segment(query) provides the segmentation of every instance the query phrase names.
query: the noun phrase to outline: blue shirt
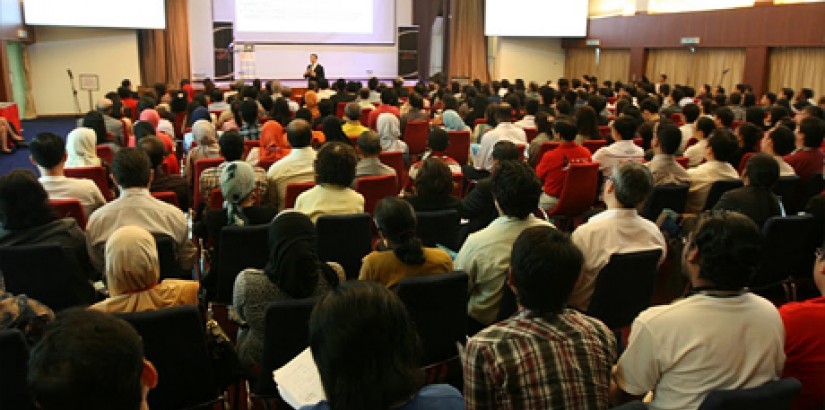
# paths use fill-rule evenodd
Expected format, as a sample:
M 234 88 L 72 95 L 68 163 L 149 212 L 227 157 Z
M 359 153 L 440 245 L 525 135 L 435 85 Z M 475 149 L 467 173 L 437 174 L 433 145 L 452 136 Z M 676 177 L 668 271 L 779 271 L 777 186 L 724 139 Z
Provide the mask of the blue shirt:
M 423 387 L 414 398 L 403 405 L 393 410 L 430 410 L 434 409 L 443 410 L 465 410 L 465 402 L 460 392 L 452 386 L 445 384 L 436 384 Z M 327 401 L 322 401 L 313 406 L 304 406 L 299 410 L 329 410 L 330 407 Z

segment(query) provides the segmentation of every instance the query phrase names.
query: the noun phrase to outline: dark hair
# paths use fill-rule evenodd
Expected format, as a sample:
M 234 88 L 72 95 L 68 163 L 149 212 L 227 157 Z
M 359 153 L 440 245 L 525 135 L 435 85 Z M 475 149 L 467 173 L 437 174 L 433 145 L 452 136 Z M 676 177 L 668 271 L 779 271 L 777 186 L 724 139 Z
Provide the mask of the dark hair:
M 367 85 L 369 90 L 376 90 L 379 84 L 379 82 L 378 78 L 373 76 L 368 80 Z
M 701 131 L 705 138 L 709 138 L 713 131 L 717 128 L 715 123 L 712 119 L 703 116 L 698 119 L 695 125 L 695 129 Z
M 398 98 L 395 90 L 391 88 L 386 88 L 381 93 L 381 100 L 382 104 L 393 105 L 398 106 Z
M 420 368 L 421 347 L 414 327 L 404 305 L 397 295 L 376 282 L 366 281 L 349 281 L 332 290 L 322 297 L 314 308 L 309 323 L 309 340 L 312 353 L 331 409 L 338 410 L 388 409 L 414 395 L 423 383 L 423 375 Z
M 513 109 L 511 105 L 506 103 L 503 103 L 496 106 L 494 113 L 495 118 L 497 123 L 510 122 L 512 121 L 513 115 L 512 111 Z
M 122 99 L 127 99 L 132 97 L 132 94 L 130 89 L 126 86 L 122 86 L 117 88 L 117 92 L 118 96 Z
M 572 113 L 572 106 L 568 101 L 564 99 L 561 99 L 556 102 L 555 109 L 559 115 L 571 115 Z
M 253 100 L 248 99 L 241 102 L 240 106 L 240 110 L 241 118 L 245 124 L 249 124 L 255 126 L 257 121 L 258 115 L 258 107 L 257 103 Z
M 363 88 L 359 90 L 358 93 L 360 99 L 365 100 L 369 99 L 371 92 L 372 91 L 368 88 Z
M 654 99 L 650 98 L 646 98 L 640 103 L 639 108 L 641 112 L 647 111 L 654 114 L 658 113 L 659 109 L 659 105 Z
M 312 122 L 312 114 L 310 110 L 306 108 L 299 108 L 295 113 L 294 115 L 294 119 L 300 119 L 306 121 L 308 124 Z
M 689 103 L 684 106 L 682 110 L 682 114 L 684 115 L 686 123 L 694 123 L 701 113 L 699 106 L 694 103 Z
M 231 130 L 223 133 L 219 139 L 219 144 L 222 156 L 224 157 L 225 161 L 229 162 L 233 161 L 240 160 L 243 154 L 244 148 L 244 142 L 243 138 L 237 130 Z
M 156 105 L 155 100 L 151 97 L 147 96 L 143 96 L 138 100 L 136 105 L 137 109 L 137 113 L 133 116 L 138 117 L 143 110 L 148 109 L 153 109 Z
M 750 186 L 759 187 L 768 190 L 772 189 L 779 178 L 779 166 L 777 160 L 768 154 L 758 153 L 750 157 L 746 163 L 746 171 Z
M 717 108 L 714 112 L 714 116 L 718 118 L 724 127 L 730 128 L 735 118 L 734 114 L 730 108 L 725 106 Z
M 520 161 L 501 161 L 499 170 L 492 175 L 492 189 L 494 198 L 505 215 L 522 219 L 526 218 L 537 208 L 542 186 L 534 171 L 526 164 Z
M 272 105 L 271 116 L 272 119 L 278 122 L 281 126 L 286 127 L 292 119 L 292 114 L 290 110 L 288 100 L 283 97 L 278 97 Z M 270 97 L 266 96 L 266 98 L 271 99 Z
M 792 100 L 794 96 L 794 90 L 786 87 L 781 89 L 781 92 L 787 100 Z
M 352 121 L 356 121 L 359 120 L 362 114 L 362 110 L 361 106 L 357 103 L 351 102 L 353 103 L 348 103 L 345 107 L 345 114 L 347 118 Z
M 784 156 L 792 153 L 795 149 L 795 136 L 792 130 L 785 127 L 780 126 L 767 133 L 766 137 L 771 139 L 774 151 L 777 155 Z
M 321 184 L 327 183 L 347 187 L 349 187 L 355 177 L 355 171 L 358 160 L 354 150 L 352 146 L 341 142 L 326 142 L 318 152 L 315 163 L 316 183 Z
M 103 114 L 97 111 L 89 111 L 84 116 L 82 120 L 81 126 L 94 130 L 96 137 L 96 144 L 102 144 L 108 142 L 108 137 Z
M 30 142 L 29 149 L 34 160 L 42 167 L 48 169 L 53 168 L 61 163 L 66 152 L 64 139 L 52 132 L 44 132 L 39 134 Z
M 808 116 L 799 122 L 799 132 L 804 135 L 804 147 L 816 148 L 818 149 L 822 144 L 825 133 L 825 123 L 822 119 Z
M 632 140 L 635 136 L 638 128 L 638 124 L 636 120 L 632 117 L 626 115 L 622 115 L 614 120 L 613 125 L 613 129 L 618 133 L 622 140 Z
M 299 118 L 296 112 L 296 119 L 292 120 L 286 128 L 287 140 L 292 148 L 303 148 L 309 146 L 312 140 L 312 131 L 309 122 Z
M 610 178 L 614 185 L 616 200 L 625 208 L 634 208 L 646 200 L 654 185 L 653 175 L 648 167 L 642 164 L 635 162 L 619 163 L 613 167 L 612 173 Z
M 503 161 L 511 160 L 516 161 L 520 160 L 521 152 L 518 148 L 512 141 L 504 140 L 500 140 L 494 144 L 492 155 L 494 160 Z
M 759 127 L 764 127 L 764 122 L 765 112 L 763 108 L 756 106 L 748 107 L 745 111 L 745 122 L 753 124 Z
M 123 320 L 108 314 L 82 308 L 74 308 L 58 313 L 41 342 L 33 348 L 29 362 L 28 384 L 39 407 L 45 410 L 59 409 L 78 410 L 130 409 L 137 410 L 140 406 L 143 398 L 141 378 L 144 364 L 144 356 L 141 338 L 131 325 Z
M 675 125 L 669 124 L 660 124 L 655 135 L 659 142 L 659 145 L 663 153 L 669 155 L 674 155 L 678 150 L 680 146 L 682 137 L 681 131 Z
M 428 145 L 433 151 L 442 152 L 448 148 L 449 144 L 449 137 L 448 132 L 443 129 L 436 127 L 431 130 L 428 136 Z
M 162 141 L 158 137 L 152 136 L 148 136 L 143 138 L 142 138 L 139 144 L 139 148 L 147 154 L 150 160 L 152 169 L 156 169 L 160 166 L 167 154 Z
M 525 111 L 527 115 L 537 115 L 537 114 L 539 110 L 539 104 L 538 100 L 534 99 L 530 99 L 526 101 L 525 106 Z
M 578 133 L 578 130 L 575 124 L 571 121 L 567 119 L 557 119 L 553 125 L 553 129 L 556 134 L 560 136 L 563 140 L 568 141 L 574 141 Z
M 743 95 L 743 100 L 742 105 L 745 107 L 750 107 L 756 105 L 756 96 L 751 93 L 747 93 Z
M 319 117 L 323 118 L 334 114 L 335 106 L 331 99 L 323 99 L 318 102 Z
M 729 103 L 732 105 L 737 105 L 741 104 L 742 96 L 742 94 L 738 92 L 734 92 L 730 94 L 729 99 Z
M 519 304 L 524 307 L 540 314 L 557 314 L 562 312 L 573 289 L 580 275 L 584 259 L 582 252 L 574 245 L 568 235 L 548 226 L 538 226 L 525 229 L 517 238 L 512 247 L 511 256 L 512 281 L 517 291 Z
M 367 156 L 376 156 L 380 154 L 381 150 L 380 139 L 377 133 L 371 130 L 367 130 L 362 133 L 358 138 L 357 143 L 362 155 Z
M 111 166 L 113 174 L 118 183 L 122 188 L 141 187 L 147 187 L 150 182 L 151 161 L 145 152 L 136 148 L 122 148 L 117 153 L 114 158 Z
M 769 112 L 770 116 L 770 126 L 772 127 L 783 119 L 790 116 L 788 108 L 781 106 L 777 105 L 770 108 Z
M 403 263 L 409 265 L 423 265 L 426 260 L 422 243 L 416 236 L 416 228 L 417 222 L 414 209 L 408 202 L 396 196 L 390 196 L 382 199 L 377 203 L 375 210 L 375 222 L 384 237 L 390 241 L 390 245 L 396 257 Z
M 738 149 L 738 143 L 735 137 L 731 131 L 725 128 L 716 128 L 711 134 L 707 142 L 707 146 L 710 147 L 716 160 L 724 162 L 729 162 L 733 157 Z
M 597 118 L 597 112 L 591 107 L 586 105 L 578 108 L 575 115 L 576 125 L 579 135 L 581 135 L 587 139 L 597 139 L 599 138 Z
M 538 135 L 539 134 L 545 134 L 550 135 L 553 124 L 549 120 L 549 114 L 544 111 L 540 111 L 535 114 L 534 121 L 536 125 Z M 528 100 L 531 101 L 536 101 L 534 100 Z
M 450 195 L 453 191 L 453 186 L 452 173 L 450 169 L 442 160 L 432 157 L 425 160 L 420 167 L 415 179 L 415 188 L 418 195 L 426 197 L 445 197 Z
M 761 259 L 762 239 L 760 230 L 750 218 L 737 212 L 721 212 L 705 213 L 700 215 L 696 229 L 688 246 L 692 249 L 696 249 L 700 258 L 699 277 L 711 281 L 714 287 L 724 290 L 739 290 L 746 286 L 753 276 Z
M 743 123 L 738 127 L 736 131 L 741 138 L 743 143 L 744 152 L 750 152 L 758 150 L 758 146 L 762 133 L 760 128 L 753 124 L 747 123 Z
M 145 121 L 139 121 L 134 124 L 133 129 L 136 141 L 139 143 L 141 139 L 147 136 L 154 136 L 156 131 L 151 124 Z
M 48 194 L 31 171 L 23 169 L 16 169 L 0 177 L 0 223 L 5 230 L 12 231 L 20 231 L 35 227 L 44 225 L 57 219 L 57 216 L 48 202 Z

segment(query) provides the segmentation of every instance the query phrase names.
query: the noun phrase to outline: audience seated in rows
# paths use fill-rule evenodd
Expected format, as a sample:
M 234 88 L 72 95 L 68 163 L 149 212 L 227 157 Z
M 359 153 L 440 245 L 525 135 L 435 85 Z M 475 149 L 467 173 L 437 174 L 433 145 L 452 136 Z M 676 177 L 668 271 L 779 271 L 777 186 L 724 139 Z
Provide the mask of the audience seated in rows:
M 665 124 L 659 123 L 655 128 L 655 132 L 651 144 L 654 154 L 653 158 L 646 164 L 652 173 L 654 180 L 654 186 L 672 184 L 681 185 L 690 183 L 690 178 L 685 168 L 676 161 L 675 154 L 678 150 L 682 135 L 678 127 L 672 124 Z
M 412 206 L 416 212 L 422 212 L 454 209 L 461 213 L 461 200 L 454 195 L 454 175 L 444 161 L 438 158 L 430 157 L 425 160 L 419 168 L 416 178 L 413 185 L 413 193 L 405 194 L 405 198 Z
M 286 130 L 288 142 L 292 148 L 290 154 L 273 164 L 266 173 L 269 183 L 268 189 L 270 202 L 278 207 L 279 212 L 285 208 L 285 197 L 287 185 L 293 183 L 313 182 L 315 174 L 314 164 L 316 159 L 316 151 L 311 147 L 312 133 L 308 122 L 301 119 L 295 119 L 288 125 Z
M 233 161 L 241 161 L 244 149 L 243 139 L 238 132 L 233 130 L 225 132 L 221 135 L 219 141 L 221 154 L 225 161 L 217 166 L 205 169 L 200 176 L 199 182 L 200 194 L 204 199 L 208 199 L 214 189 L 221 187 L 221 176 L 224 171 Z M 269 198 L 269 184 L 266 172 L 263 168 L 257 166 L 253 166 L 254 178 L 254 187 L 257 191 L 256 195 L 260 200 L 260 202 L 267 203 Z
M 739 169 L 742 159 L 747 155 L 752 155 L 759 150 L 760 141 L 763 137 L 762 131 L 757 127 L 749 123 L 742 123 L 734 132 L 738 145 L 738 149 L 728 162 L 735 168 Z
M 536 173 L 543 185 L 539 206 L 546 211 L 555 207 L 558 202 L 571 164 L 580 163 L 587 163 L 591 161 L 591 152 L 575 142 L 577 127 L 570 121 L 566 119 L 558 119 L 553 126 L 554 133 L 562 139 L 558 147 L 545 153 L 536 167 Z
M 690 139 L 694 137 L 695 124 L 701 113 L 699 106 L 693 103 L 691 103 L 686 105 L 682 110 L 682 114 L 684 118 L 685 124 L 679 127 L 682 135 L 681 141 L 677 152 L 684 153 L 687 148 L 687 144 Z
M 314 223 L 321 215 L 354 214 L 364 212 L 364 196 L 349 187 L 355 177 L 355 170 L 358 161 L 354 149 L 349 145 L 339 142 L 328 142 L 319 150 L 314 164 L 315 172 L 315 186 L 299 195 L 296 200 L 295 209 L 307 215 Z
M 197 147 L 191 149 L 187 156 L 184 171 L 184 176 L 189 184 L 193 186 L 195 169 L 194 165 L 198 159 L 217 158 L 221 156 L 220 148 L 218 144 L 216 131 L 212 123 L 206 120 L 198 120 L 193 124 L 192 129 L 194 138 L 197 143 Z
M 736 211 L 748 217 L 755 222 L 758 227 L 762 227 L 768 218 L 785 214 L 780 199 L 771 191 L 779 178 L 779 169 L 777 161 L 768 154 L 757 154 L 750 157 L 746 164 L 745 171 L 742 177 L 745 186 L 725 192 L 713 208 L 715 210 L 723 210 Z
M 496 143 L 503 140 L 526 146 L 527 142 L 526 135 L 523 129 L 516 126 L 512 123 L 512 107 L 507 104 L 502 104 L 495 107 L 494 114 L 497 124 L 493 129 L 484 134 L 478 150 L 473 156 L 473 166 L 467 165 L 463 166 L 463 173 L 467 179 L 476 180 L 489 176 L 493 165 L 492 152 Z
M 408 144 L 401 140 L 401 132 L 399 120 L 394 114 L 389 113 L 379 114 L 377 121 L 377 131 L 380 140 L 382 151 L 388 152 L 393 151 L 401 151 L 405 160 L 405 164 L 409 164 L 410 158 Z
M 244 99 L 240 105 L 240 113 L 243 124 L 240 124 L 239 133 L 245 141 L 248 140 L 259 140 L 260 138 L 261 127 L 258 121 L 259 108 L 257 102 L 249 99 Z
M 385 164 L 380 161 L 381 145 L 380 140 L 377 133 L 368 129 L 359 136 L 357 141 L 360 157 L 356 166 L 356 171 L 355 178 L 372 176 L 393 175 L 397 177 L 395 169 Z M 353 187 L 355 182 L 353 181 Z
M 619 163 L 630 162 L 642 162 L 644 159 L 644 150 L 635 144 L 633 140 L 637 130 L 636 122 L 631 117 L 625 116 L 619 116 L 613 123 L 611 131 L 612 138 L 615 142 L 596 151 L 592 157 L 593 162 L 598 162 L 600 171 L 605 178 L 610 177 L 614 166 Z
M 401 108 L 400 113 L 400 127 L 403 133 L 406 129 L 407 122 L 415 121 L 429 121 L 430 119 L 429 111 L 425 110 L 423 97 L 416 93 L 412 93 L 409 98 L 408 103 Z
M 714 182 L 721 180 L 739 179 L 739 173 L 728 161 L 736 151 L 737 147 L 736 140 L 732 132 L 724 128 L 715 128 L 707 140 L 704 156 L 706 162 L 696 167 L 688 170 L 691 181 L 686 207 L 686 213 L 697 213 L 703 209 L 709 192 Z
M 99 166 L 108 166 L 97 156 L 96 147 L 96 139 L 94 131 L 90 128 L 80 127 L 69 132 L 66 139 L 66 145 L 67 159 L 65 164 L 65 168 L 73 168 Z
M 445 152 L 449 145 L 449 135 L 446 130 L 439 128 L 434 128 L 429 132 L 428 139 L 428 150 L 422 158 L 422 160 L 415 163 L 411 166 L 408 172 L 410 183 L 414 183 L 420 168 L 424 160 L 431 158 L 438 159 L 448 166 L 452 175 L 462 175 L 462 166 L 454 159 L 448 156 Z

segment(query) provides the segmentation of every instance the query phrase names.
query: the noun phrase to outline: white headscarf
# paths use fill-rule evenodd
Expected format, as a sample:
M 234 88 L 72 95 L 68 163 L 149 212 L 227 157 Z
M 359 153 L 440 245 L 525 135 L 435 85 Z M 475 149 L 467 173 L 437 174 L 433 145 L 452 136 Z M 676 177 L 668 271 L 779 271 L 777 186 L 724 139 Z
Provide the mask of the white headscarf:
M 118 229 L 110 236 L 105 245 L 105 274 L 109 291 L 112 296 L 147 289 L 158 283 L 160 272 L 158 254 L 154 237 L 145 229 L 135 226 L 125 226 Z
M 70 132 L 67 136 L 66 145 L 66 149 L 68 156 L 65 167 L 70 168 L 100 166 L 102 163 L 96 152 L 96 147 L 97 137 L 94 130 L 84 127 L 78 127 Z
M 174 125 L 168 120 L 164 119 L 161 119 L 158 124 L 157 131 L 166 133 L 168 135 L 173 138 L 175 137 Z
M 383 151 L 406 151 L 406 144 L 398 139 L 401 135 L 399 119 L 393 114 L 389 113 L 383 113 L 378 116 L 376 127 L 379 135 L 381 146 Z
M 216 130 L 214 126 L 211 122 L 204 120 L 198 120 L 193 124 L 192 129 L 193 138 L 197 142 L 198 146 L 211 146 L 217 144 Z

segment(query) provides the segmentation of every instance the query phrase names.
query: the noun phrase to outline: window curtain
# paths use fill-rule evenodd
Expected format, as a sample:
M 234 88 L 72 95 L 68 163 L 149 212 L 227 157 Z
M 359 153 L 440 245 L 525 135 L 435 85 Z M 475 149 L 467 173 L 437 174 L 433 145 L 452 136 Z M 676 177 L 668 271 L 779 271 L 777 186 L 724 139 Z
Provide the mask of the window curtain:
M 141 77 L 141 85 L 150 86 L 156 83 L 178 84 L 179 80 L 190 77 L 189 42 L 188 31 L 189 24 L 188 17 L 188 0 L 166 0 L 166 30 L 138 30 L 138 41 Z M 211 42 L 210 38 L 201 40 Z
M 825 93 L 825 48 L 778 48 L 770 50 L 768 67 L 768 90 L 776 92 L 787 86 L 797 91 L 801 88 L 810 88 L 815 92 L 817 98 Z
M 489 81 L 489 75 L 487 53 L 487 40 L 484 34 L 484 0 L 463 0 L 452 2 L 452 18 L 449 31 L 450 35 L 449 48 L 449 77 L 466 77 L 471 80 L 478 79 L 484 82 Z
M 735 85 L 742 82 L 745 62 L 745 54 L 744 49 L 713 48 L 715 49 L 698 49 L 692 54 L 689 49 L 658 49 L 649 51 L 646 69 L 646 76 L 653 82 L 663 73 L 668 76 L 668 82 L 672 85 L 678 84 L 691 86 L 695 88 L 705 84 L 715 85 L 720 84 L 728 90 L 732 89 Z M 722 73 L 725 69 L 729 70 L 723 77 Z
M 596 75 L 597 69 L 596 65 L 595 48 L 569 48 L 566 50 L 565 65 L 565 77 L 569 79 L 575 78 L 579 78 L 584 75 Z
M 600 83 L 608 80 L 614 82 L 616 81 L 627 82 L 629 75 L 630 55 L 630 51 L 626 49 L 601 49 L 597 68 L 595 74 Z
M 25 78 L 25 91 L 26 101 L 24 119 L 33 119 L 37 117 L 36 107 L 31 84 L 32 72 L 30 55 L 27 44 L 22 45 L 23 66 L 23 70 Z

